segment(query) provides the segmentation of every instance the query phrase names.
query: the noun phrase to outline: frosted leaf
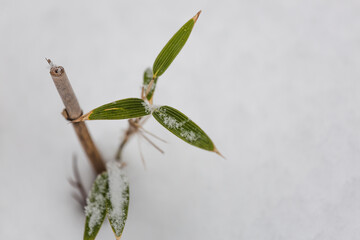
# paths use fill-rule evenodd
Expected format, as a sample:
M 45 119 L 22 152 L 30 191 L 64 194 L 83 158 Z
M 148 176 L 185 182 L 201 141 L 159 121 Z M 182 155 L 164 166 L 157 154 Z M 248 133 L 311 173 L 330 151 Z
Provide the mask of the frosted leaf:
M 113 230 L 116 236 L 120 237 L 124 228 L 125 222 L 127 218 L 128 209 L 129 201 L 129 188 L 128 181 L 123 171 L 115 162 L 110 162 L 107 166 L 109 178 L 109 196 L 108 213 L 108 217 Z
M 145 102 L 143 102 L 142 105 L 144 106 L 145 110 L 146 113 L 149 114 L 150 114 L 158 108 L 159 108 L 159 107 L 155 105 L 151 105 Z
M 145 111 L 145 112 L 149 114 L 153 111 L 151 111 L 151 106 L 145 102 L 142 102 L 143 107 L 144 105 Z
M 165 125 L 169 128 L 174 129 L 178 129 L 182 127 L 188 120 L 183 121 L 181 122 L 177 121 L 174 117 L 170 116 L 166 113 L 166 109 L 162 108 L 160 108 L 159 111 L 159 115 L 162 119 Z
M 185 139 L 191 142 L 197 141 L 196 140 L 200 137 L 192 131 L 188 131 L 183 129 L 180 134 L 181 136 L 187 138 Z
M 160 106 L 151 113 L 157 121 L 168 130 L 181 139 L 186 142 L 194 146 L 201 148 L 205 150 L 212 151 L 218 153 L 218 151 L 211 140 L 203 130 L 184 114 L 176 109 L 169 106 Z
M 101 212 L 105 209 L 105 205 L 101 204 L 107 200 L 101 195 L 99 193 L 97 196 L 96 194 L 95 201 L 93 202 L 87 201 L 87 205 L 85 208 L 85 213 L 88 218 L 89 216 L 89 234 L 90 236 L 93 232 L 94 226 L 98 225 L 100 221 L 102 221 L 103 220 Z
M 94 183 L 87 199 L 87 205 L 85 208 L 86 221 L 85 226 L 84 239 L 95 239 L 96 236 L 101 226 L 106 215 L 107 194 L 108 190 L 108 178 L 107 173 L 103 173 L 97 177 Z

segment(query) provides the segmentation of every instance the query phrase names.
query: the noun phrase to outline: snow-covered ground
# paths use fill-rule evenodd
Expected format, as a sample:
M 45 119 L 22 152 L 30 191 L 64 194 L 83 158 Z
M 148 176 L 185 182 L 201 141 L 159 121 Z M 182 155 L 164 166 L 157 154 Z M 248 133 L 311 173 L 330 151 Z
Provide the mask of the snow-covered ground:
M 0 0 L 0 239 L 12 240 L 23 239 L 83 239 L 84 214 L 71 196 L 72 189 L 66 180 L 72 175 L 71 161 L 73 153 L 77 155 L 82 175 L 89 190 L 92 171 L 70 125 L 60 116 L 63 106 L 48 72 L 45 56 L 65 68 L 84 111 L 117 99 L 139 96 L 143 70 L 151 65 L 161 49 L 174 32 L 199 10 L 203 11 L 186 45 L 176 60 L 159 80 L 154 104 L 167 104 L 184 112 L 206 131 L 226 159 L 186 144 L 164 129 L 152 118 L 145 127 L 170 142 L 158 144 L 167 152 L 162 155 L 140 138 L 147 165 L 146 171 L 142 166 L 136 137 L 124 150 L 130 187 L 130 209 L 122 239 L 173 240 L 187 239 L 306 240 L 356 240 L 360 234 L 360 0 L 261 1 L 257 0 L 183 1 L 22 1 Z M 109 160 L 113 158 L 127 121 L 94 121 L 87 124 L 102 153 Z M 97 239 L 115 239 L 107 221 Z

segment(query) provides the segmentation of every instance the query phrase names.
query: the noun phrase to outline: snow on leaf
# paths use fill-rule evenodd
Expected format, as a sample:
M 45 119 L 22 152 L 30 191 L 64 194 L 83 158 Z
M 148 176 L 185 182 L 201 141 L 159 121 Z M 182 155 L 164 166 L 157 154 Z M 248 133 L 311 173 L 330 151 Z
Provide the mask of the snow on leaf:
M 86 218 L 84 236 L 84 240 L 94 240 L 97 234 L 100 229 L 106 215 L 106 209 L 108 189 L 108 177 L 107 173 L 101 173 L 96 179 L 94 183 L 87 199 L 87 204 L 85 208 L 85 212 Z
M 180 134 L 181 136 L 186 138 L 187 140 L 191 142 L 195 141 L 200 137 L 192 131 L 183 130 Z
M 157 121 L 167 129 L 175 135 L 184 141 L 194 146 L 201 148 L 205 150 L 212 151 L 218 153 L 218 152 L 211 140 L 204 131 L 185 115 L 179 111 L 171 107 L 167 106 L 162 106 L 155 109 L 152 114 Z
M 152 109 L 150 105 L 148 103 L 144 102 L 142 103 L 143 107 L 144 105 L 145 111 L 147 114 L 151 114 L 152 113 Z
M 107 166 L 109 177 L 109 200 L 107 205 L 108 209 L 108 218 L 111 226 L 117 239 L 120 238 L 124 228 L 127 217 L 128 212 L 129 200 L 129 186 L 128 181 L 122 169 L 114 162 L 110 162 Z
M 158 107 L 157 105 L 149 104 L 145 102 L 143 102 L 142 105 L 144 106 L 145 110 L 146 113 L 149 114 L 150 114 L 158 108 Z
M 182 127 L 189 119 L 186 120 L 181 122 L 177 121 L 175 118 L 170 115 L 166 113 L 166 108 L 164 107 L 159 109 L 158 114 L 163 120 L 163 122 L 168 128 L 173 129 L 178 129 Z

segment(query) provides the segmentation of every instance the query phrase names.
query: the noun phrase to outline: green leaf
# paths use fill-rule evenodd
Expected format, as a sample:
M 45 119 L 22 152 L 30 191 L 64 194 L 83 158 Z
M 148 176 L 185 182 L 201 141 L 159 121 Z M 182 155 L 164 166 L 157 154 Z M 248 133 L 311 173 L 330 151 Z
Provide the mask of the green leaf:
M 157 121 L 167 129 L 175 135 L 184 141 L 190 144 L 203 149 L 206 150 L 215 152 L 219 154 L 219 153 L 212 141 L 203 130 L 185 115 L 179 111 L 171 107 L 167 106 L 162 106 L 154 110 L 152 114 Z
M 170 65 L 181 50 L 189 37 L 194 25 L 198 18 L 201 12 L 200 10 L 197 14 L 181 27 L 169 41 L 161 51 L 157 57 L 153 65 L 154 76 L 152 77 L 158 77 L 162 75 Z
M 141 117 L 150 114 L 151 112 L 147 103 L 144 102 L 144 100 L 136 98 L 127 98 L 103 105 L 95 109 L 73 121 L 74 122 L 78 122 L 88 120 L 110 120 L 125 119 Z
M 87 205 L 85 208 L 86 220 L 85 225 L 84 236 L 84 240 L 93 240 L 96 236 L 100 229 L 106 215 L 107 211 L 106 204 L 107 206 L 108 179 L 108 175 L 106 172 L 99 175 L 96 179 L 92 187 L 91 191 L 87 200 Z
M 147 89 L 153 77 L 153 72 L 151 68 L 147 68 L 144 73 L 143 88 L 144 86 L 144 95 L 148 90 L 149 89 Z M 153 83 L 151 85 L 151 89 L 147 95 L 146 98 L 149 100 L 151 100 L 155 90 L 158 78 L 159 77 L 155 77 Z
M 109 198 L 107 206 L 108 216 L 109 221 L 117 240 L 120 239 L 124 228 L 128 213 L 129 201 L 129 186 L 128 181 L 125 175 L 119 166 L 116 165 L 116 163 L 108 164 L 109 184 Z

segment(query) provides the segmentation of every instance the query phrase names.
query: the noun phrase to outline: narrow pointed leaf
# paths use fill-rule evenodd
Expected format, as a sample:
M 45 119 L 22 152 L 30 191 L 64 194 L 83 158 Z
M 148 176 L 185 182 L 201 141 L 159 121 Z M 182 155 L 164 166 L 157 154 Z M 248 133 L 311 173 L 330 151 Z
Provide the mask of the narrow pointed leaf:
M 108 176 L 107 172 L 102 174 L 98 175 L 92 187 L 91 191 L 87 200 L 87 205 L 85 208 L 86 220 L 85 225 L 84 236 L 84 240 L 93 240 L 96 236 L 99 231 L 104 220 L 107 212 L 106 204 L 107 205 L 108 180 Z
M 144 73 L 144 78 L 143 82 L 144 90 L 145 94 L 148 90 L 149 89 L 147 89 L 153 77 L 153 72 L 151 68 L 147 68 Z M 153 83 L 151 85 L 151 89 L 147 95 L 146 97 L 149 101 L 151 99 L 154 93 L 156 86 L 158 77 L 155 77 Z
M 108 216 L 109 221 L 117 240 L 120 239 L 124 228 L 128 213 L 129 201 L 129 186 L 128 181 L 121 168 L 116 165 L 116 163 L 112 163 L 108 165 L 109 183 L 109 198 L 107 206 Z
M 175 135 L 184 141 L 190 144 L 205 150 L 211 151 L 218 152 L 211 140 L 203 130 L 185 115 L 179 111 L 171 107 L 167 106 L 162 106 L 154 110 L 152 114 L 157 121 L 167 129 Z
M 126 119 L 140 117 L 150 114 L 149 106 L 142 99 L 136 98 L 128 98 L 120 100 L 110 103 L 106 104 L 94 109 L 88 113 L 73 121 L 74 122 L 78 122 L 88 120 L 111 120 Z
M 158 55 L 153 65 L 153 67 L 154 77 L 158 77 L 162 75 L 170 65 L 184 46 L 186 42 L 189 37 L 194 25 L 198 18 L 201 12 L 200 10 L 196 15 L 183 25 L 168 42 Z

